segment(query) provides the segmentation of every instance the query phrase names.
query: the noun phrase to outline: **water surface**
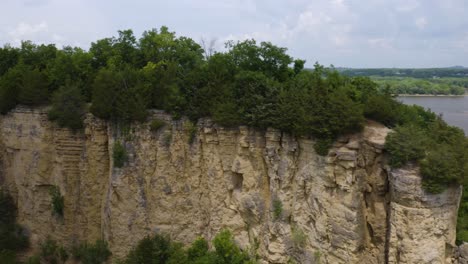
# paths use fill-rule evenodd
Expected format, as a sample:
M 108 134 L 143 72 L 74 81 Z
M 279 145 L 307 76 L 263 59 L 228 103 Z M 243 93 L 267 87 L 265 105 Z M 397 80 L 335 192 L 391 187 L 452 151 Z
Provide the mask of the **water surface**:
M 434 112 L 438 114 L 442 114 L 444 119 L 448 124 L 462 128 L 465 132 L 466 135 L 468 135 L 468 96 L 399 96 L 398 99 L 402 102 L 410 105 L 414 104 L 419 105 L 426 108 L 430 108 Z

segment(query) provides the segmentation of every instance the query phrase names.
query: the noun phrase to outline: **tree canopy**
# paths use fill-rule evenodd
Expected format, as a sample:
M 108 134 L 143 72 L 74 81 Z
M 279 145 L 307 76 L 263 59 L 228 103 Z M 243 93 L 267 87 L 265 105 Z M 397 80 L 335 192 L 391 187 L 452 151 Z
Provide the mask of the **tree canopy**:
M 120 30 L 117 36 L 101 39 L 92 43 L 89 50 L 73 47 L 56 48 L 53 44 L 39 45 L 26 41 L 16 48 L 7 45 L 0 49 L 0 113 L 5 114 L 19 104 L 32 106 L 52 104 L 49 117 L 62 126 L 79 129 L 88 103 L 90 112 L 98 117 L 115 122 L 145 122 L 149 108 L 162 109 L 176 117 L 188 116 L 193 122 L 202 117 L 210 117 L 218 124 L 229 127 L 248 125 L 259 129 L 276 128 L 297 136 L 307 137 L 311 136 L 316 139 L 316 152 L 326 156 L 330 144 L 340 135 L 360 131 L 366 118 L 373 119 L 396 129 L 389 137 L 387 149 L 392 156 L 391 162 L 396 168 L 410 162 L 420 163 L 425 186 L 429 191 L 438 192 L 448 185 L 462 183 L 466 177 L 467 152 L 466 139 L 461 131 L 449 126 L 439 117 L 420 107 L 403 105 L 392 97 L 393 90 L 391 80 L 385 80 L 390 87 L 383 88 L 368 77 L 342 74 L 332 67 L 326 68 L 316 62 L 313 69 L 303 69 L 306 61 L 288 56 L 286 48 L 276 46 L 269 42 L 257 42 L 253 39 L 235 42 L 227 42 L 225 50 L 217 52 L 205 51 L 192 39 L 177 35 L 166 27 L 144 31 L 140 38 L 135 37 L 132 30 Z M 450 85 L 443 82 L 410 79 L 399 85 L 407 84 L 411 87 L 438 85 L 435 90 L 446 91 L 452 89 Z M 446 82 L 467 87 L 461 80 L 452 78 Z M 423 73 L 419 71 L 410 71 L 414 76 L 433 74 L 428 70 Z

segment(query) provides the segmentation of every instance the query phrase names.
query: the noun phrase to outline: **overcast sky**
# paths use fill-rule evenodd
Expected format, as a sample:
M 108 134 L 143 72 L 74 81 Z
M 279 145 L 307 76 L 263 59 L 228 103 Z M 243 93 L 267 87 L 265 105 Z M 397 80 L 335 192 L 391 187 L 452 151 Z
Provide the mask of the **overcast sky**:
M 349 67 L 441 67 L 457 65 L 468 66 L 468 0 L 283 0 L 168 0 L 164 1 L 156 0 L 0 0 L 0 45 L 7 43 L 18 45 L 22 39 L 42 43 L 56 43 L 58 47 L 65 45 L 75 45 L 88 48 L 91 42 L 97 39 L 116 35 L 118 29 L 133 29 L 138 38 L 143 31 L 165 25 L 178 34 L 190 37 L 198 42 L 203 38 L 207 40 L 216 39 L 219 49 L 226 40 L 239 40 L 251 38 L 261 41 L 270 41 L 279 46 L 287 47 L 291 55 L 297 58 L 306 59 L 309 67 L 317 60 L 322 64 Z

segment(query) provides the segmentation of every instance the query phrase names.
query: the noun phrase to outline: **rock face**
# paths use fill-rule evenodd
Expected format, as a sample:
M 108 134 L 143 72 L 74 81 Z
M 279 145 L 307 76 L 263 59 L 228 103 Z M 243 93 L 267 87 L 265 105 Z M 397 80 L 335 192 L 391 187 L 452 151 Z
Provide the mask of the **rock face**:
M 84 240 L 107 239 L 114 257 L 121 257 L 144 236 L 156 232 L 168 233 L 175 240 L 188 243 L 200 236 L 210 239 L 222 228 L 230 228 L 241 247 L 259 255 L 261 263 L 285 263 L 293 259 L 300 263 L 450 263 L 454 248 L 456 216 L 461 189 L 454 187 L 439 195 L 429 195 L 422 190 L 417 168 L 410 167 L 394 171 L 387 170 L 382 152 L 388 129 L 378 124 L 369 122 L 362 133 L 340 138 L 325 158 L 315 154 L 313 139 L 296 138 L 272 129 L 263 132 L 245 127 L 228 129 L 214 125 L 208 120 L 200 120 L 195 134 L 186 120 L 174 121 L 168 116 L 155 111 L 151 117 L 164 120 L 167 125 L 157 131 L 150 131 L 149 123 L 121 128 L 88 115 L 83 133 L 60 129 L 48 121 L 44 109 L 17 109 L 0 119 L 0 185 L 11 192 L 17 200 L 19 211 L 19 222 L 29 230 L 33 247 L 48 236 L 68 245 Z M 49 190 L 52 185 L 58 186 L 65 199 L 64 218 L 52 215 Z M 128 154 L 128 161 L 123 168 L 114 168 L 112 156 L 114 143 L 118 141 L 123 144 Z

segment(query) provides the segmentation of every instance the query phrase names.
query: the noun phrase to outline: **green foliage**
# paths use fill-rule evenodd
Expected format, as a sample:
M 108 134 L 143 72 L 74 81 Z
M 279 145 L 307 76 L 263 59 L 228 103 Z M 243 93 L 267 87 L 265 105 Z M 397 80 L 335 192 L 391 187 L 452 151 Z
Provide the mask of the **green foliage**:
M 298 249 L 302 249 L 307 241 L 307 237 L 303 230 L 296 226 L 293 226 L 291 232 L 291 239 L 295 248 Z
M 197 127 L 196 124 L 195 124 L 190 121 L 189 121 L 185 123 L 185 131 L 187 132 L 188 138 L 188 143 L 191 144 L 194 142 L 196 135 L 197 131 Z
M 392 167 L 400 167 L 409 162 L 415 162 L 421 159 L 425 156 L 425 151 L 429 140 L 425 131 L 418 127 L 410 124 L 404 126 L 396 127 L 395 130 L 388 135 L 386 141 L 385 148 L 390 155 L 390 160 L 389 162 Z
M 139 82 L 139 73 L 135 70 L 127 67 L 126 69 L 119 71 L 108 69 L 103 69 L 98 72 L 93 84 L 93 91 L 91 111 L 93 114 L 101 118 L 127 122 L 136 121 L 143 122 L 147 116 L 146 106 L 147 108 L 146 94 L 143 92 L 144 88 Z
M 54 263 L 58 264 L 60 263 L 64 263 L 68 260 L 69 256 L 68 252 L 67 252 L 63 246 L 59 246 L 55 240 L 52 240 L 49 236 L 44 242 L 40 244 L 40 259 L 46 263 Z M 33 258 L 31 261 L 35 261 Z
M 322 254 L 320 254 L 322 253 L 318 250 L 314 252 L 314 257 L 315 263 L 318 263 L 322 262 L 320 260 Z
M 448 186 L 452 184 L 463 184 L 468 177 L 467 165 L 468 161 L 468 143 L 462 130 L 457 128 L 448 126 L 439 116 L 431 122 L 422 126 L 417 123 L 408 123 L 402 126 L 396 127 L 394 131 L 387 136 L 386 145 L 386 149 L 390 155 L 390 165 L 396 168 L 401 167 L 409 162 L 419 163 L 421 168 L 421 174 L 423 179 L 422 183 L 425 190 L 432 193 L 437 193 L 441 192 Z
M 15 263 L 16 253 L 28 247 L 29 245 L 28 237 L 25 236 L 23 230 L 20 226 L 16 224 L 16 216 L 17 210 L 14 202 L 12 197 L 7 193 L 1 190 L 0 191 L 0 263 Z
M 382 91 L 384 89 L 393 94 L 409 94 L 432 95 L 461 95 L 465 94 L 465 89 L 468 88 L 468 78 L 435 78 L 419 79 L 404 77 L 393 77 L 379 78 L 375 77 L 373 78 L 377 83 Z
M 17 263 L 16 258 L 16 254 L 15 252 L 10 250 L 9 250 L 4 249 L 0 250 L 0 263 L 11 264 L 13 264 Z
M 15 107 L 18 102 L 18 96 L 20 88 L 19 84 L 20 84 L 22 77 L 22 69 L 19 65 L 9 69 L 0 79 L 0 113 L 5 114 Z
M 314 149 L 318 155 L 324 156 L 328 155 L 329 149 L 330 149 L 333 142 L 333 140 L 329 138 L 318 138 L 314 144 Z
M 85 112 L 85 104 L 81 94 L 79 88 L 75 86 L 63 86 L 54 93 L 52 100 L 52 107 L 48 114 L 49 119 L 57 122 L 59 126 L 63 127 L 67 127 L 73 130 L 81 129 L 83 126 L 83 119 Z
M 113 158 L 114 166 L 118 168 L 119 168 L 123 167 L 125 163 L 128 159 L 128 155 L 124 145 L 118 141 L 117 140 L 114 144 L 113 149 Z
M 405 68 L 373 68 L 375 69 L 367 68 L 369 69 L 346 68 L 340 69 L 341 73 L 347 76 L 369 76 L 406 78 L 408 77 L 412 78 L 423 79 L 432 78 L 434 79 L 450 77 L 458 79 L 464 79 L 459 77 L 468 75 L 468 69 L 459 67 L 454 67 L 452 68 L 411 68 L 413 69 Z
M 274 199 L 272 203 L 273 207 L 273 215 L 275 220 L 277 220 L 281 217 L 283 210 L 283 205 L 280 199 Z
M 157 119 L 155 119 L 151 121 L 150 126 L 150 131 L 155 132 L 156 132 L 166 125 L 166 122 L 162 121 L 164 120 Z
M 186 249 L 179 243 L 174 242 L 166 235 L 157 234 L 143 238 L 129 253 L 122 263 L 127 264 L 187 264 L 191 263 L 200 264 L 252 264 L 256 262 L 251 260 L 247 253 L 243 251 L 238 247 L 233 239 L 232 234 L 228 231 L 222 231 L 213 239 L 214 251 L 210 251 L 206 240 L 202 238 L 195 240 L 190 247 Z
M 370 96 L 365 106 L 365 116 L 370 119 L 377 120 L 387 126 L 393 127 L 398 123 L 399 115 L 398 111 L 402 104 L 394 100 L 389 95 L 383 94 L 376 94 Z
M 217 234 L 213 241 L 213 244 L 215 248 L 215 252 L 220 259 L 222 263 L 245 263 L 249 261 L 249 256 L 238 247 L 235 242 L 230 231 L 228 230 L 224 230 Z
M 465 179 L 465 183 L 463 186 L 463 193 L 461 199 L 458 213 L 457 224 L 457 243 L 460 244 L 464 241 L 468 241 L 468 186 L 467 179 Z
M 52 212 L 57 215 L 61 217 L 63 217 L 64 209 L 64 198 L 61 194 L 60 190 L 58 186 L 51 186 L 49 192 L 51 199 Z
M 209 249 L 208 242 L 202 237 L 198 237 L 187 250 L 188 259 L 193 260 L 202 258 L 206 255 L 208 254 Z
M 49 95 L 48 88 L 49 83 L 47 77 L 45 73 L 37 69 L 32 69 L 25 67 L 22 73 L 22 77 L 19 87 L 18 102 L 25 105 L 34 106 L 46 103 Z
M 95 243 L 82 243 L 76 247 L 72 248 L 72 254 L 74 259 L 79 261 L 83 264 L 98 264 L 105 263 L 112 254 L 109 249 L 106 241 L 100 240 L 96 240 Z
M 153 236 L 148 236 L 144 238 L 139 242 L 135 248 L 131 250 L 127 257 L 125 261 L 126 264 L 144 264 L 148 263 L 149 264 L 156 263 L 160 264 L 167 263 L 171 257 L 171 250 L 172 244 L 170 238 L 167 236 L 157 234 Z

